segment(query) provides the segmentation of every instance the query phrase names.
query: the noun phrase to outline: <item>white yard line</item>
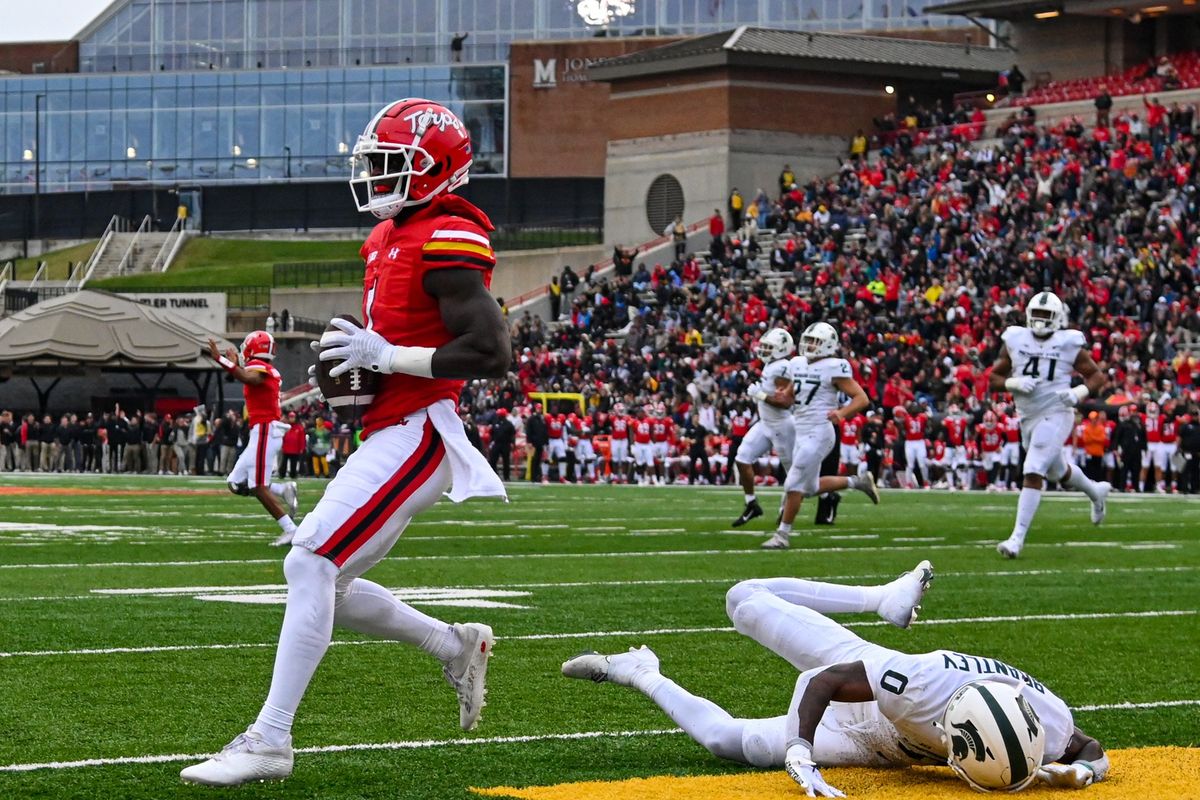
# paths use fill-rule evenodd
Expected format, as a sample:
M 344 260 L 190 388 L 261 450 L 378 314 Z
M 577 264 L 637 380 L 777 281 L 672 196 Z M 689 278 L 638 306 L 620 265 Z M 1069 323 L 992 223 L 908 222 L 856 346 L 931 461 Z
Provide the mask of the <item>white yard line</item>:
M 914 625 L 938 625 L 983 624 L 1035 621 L 1057 621 L 1196 616 L 1199 610 L 1159 610 L 1151 611 L 1077 613 L 969 617 L 917 620 Z M 72 649 L 18 651 L 0 652 L 0 659 L 63 656 L 135 654 L 218 650 L 258 649 L 274 647 L 276 642 L 240 643 Z M 698 634 L 733 632 L 734 628 L 725 626 L 708 626 L 632 630 L 543 633 L 495 637 L 500 641 L 526 641 Z M 331 642 L 331 646 L 397 645 L 391 640 L 366 640 L 339 640 Z M 882 620 L 867 620 L 844 623 L 844 627 L 882 627 L 891 624 Z
M 519 744 L 548 741 L 573 741 L 595 739 L 671 736 L 683 733 L 680 729 L 653 729 L 628 731 L 593 731 L 566 733 L 549 733 L 517 736 L 419 740 L 315 746 L 295 748 L 296 755 L 314 755 L 347 752 L 412 750 L 433 748 Z M 123 765 L 173 763 L 202 760 L 209 757 L 209 753 L 130 756 L 33 763 L 17 763 L 0 766 L 0 772 L 23 772 Z M 1071 709 L 1076 712 L 1117 711 L 1200 705 L 1200 698 L 1139 703 L 1122 703 L 1078 706 Z

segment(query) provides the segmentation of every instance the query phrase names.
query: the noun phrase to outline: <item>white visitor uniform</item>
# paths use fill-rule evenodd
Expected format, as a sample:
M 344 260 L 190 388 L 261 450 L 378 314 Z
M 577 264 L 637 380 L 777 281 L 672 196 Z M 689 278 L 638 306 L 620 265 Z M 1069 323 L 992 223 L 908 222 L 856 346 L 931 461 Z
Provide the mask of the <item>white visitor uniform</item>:
M 283 437 L 290 426 L 282 421 L 256 424 L 251 427 L 246 447 L 239 456 L 226 480 L 229 485 L 236 487 L 244 483 L 251 489 L 260 486 L 269 486 L 282 445 Z
M 1045 338 L 1038 338 L 1027 328 L 1013 325 L 1004 331 L 1002 338 L 1013 365 L 1012 377 L 1031 377 L 1037 382 L 1030 394 L 1012 393 L 1020 419 L 1022 439 L 1026 454 L 1023 470 L 1025 474 L 1038 475 L 1056 481 L 1063 477 L 1068 467 L 1064 454 L 1064 447 L 1074 428 L 1074 408 L 1064 404 L 1057 394 L 1071 388 L 1071 378 L 1078 353 L 1085 344 L 1084 334 L 1076 330 L 1059 330 Z
M 832 703 L 824 714 L 813 741 L 813 757 L 818 766 L 945 764 L 946 752 L 937 726 L 951 697 L 964 684 L 978 680 L 993 680 L 1019 688 L 1044 725 L 1046 742 L 1043 764 L 1053 762 L 1064 754 L 1074 730 L 1073 716 L 1065 702 L 1030 675 L 998 660 L 943 650 L 920 654 L 903 653 L 868 642 L 817 611 L 788 602 L 768 591 L 756 591 L 737 604 L 731 615 L 736 629 L 774 651 L 800 671 L 787 715 L 745 722 L 742 744 L 747 761 L 759 767 L 783 765 L 788 740 L 798 735 L 798 708 L 811 679 L 831 665 L 861 661 L 876 700 L 865 703 Z
M 785 490 L 799 492 L 809 497 L 818 493 L 821 463 L 837 442 L 837 430 L 828 418 L 828 414 L 840 406 L 839 391 L 834 383 L 835 379 L 852 377 L 850 365 L 844 358 L 826 357 L 810 362 L 805 356 L 797 356 L 789 361 L 788 376 L 793 383 L 795 397 L 792 413 L 795 430 L 795 441 L 791 465 L 784 486 Z
M 784 469 L 790 468 L 795 436 L 795 428 L 789 410 L 778 408 L 760 400 L 757 405 L 759 420 L 752 426 L 738 446 L 734 461 L 749 465 L 766 456 L 774 449 Z M 781 359 L 765 365 L 761 375 L 761 387 L 767 391 L 774 391 L 776 378 L 789 379 L 789 359 Z

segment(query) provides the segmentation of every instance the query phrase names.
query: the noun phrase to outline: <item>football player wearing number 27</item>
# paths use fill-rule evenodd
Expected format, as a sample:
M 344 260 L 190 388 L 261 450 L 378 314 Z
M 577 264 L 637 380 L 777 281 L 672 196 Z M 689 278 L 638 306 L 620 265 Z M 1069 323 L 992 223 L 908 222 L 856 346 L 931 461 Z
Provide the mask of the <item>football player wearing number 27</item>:
M 180 772 L 184 781 L 222 786 L 289 777 L 293 763 L 291 728 L 301 699 L 328 646 L 334 625 L 419 647 L 442 664 L 444 677 L 457 693 L 461 728 L 474 729 L 484 704 L 487 661 L 494 643 L 491 628 L 477 623 L 449 625 L 398 601 L 389 590 L 360 576 L 388 554 L 413 516 L 434 504 L 448 488 L 453 502 L 480 496 L 505 497 L 503 485 L 467 439 L 455 408 L 464 380 L 504 376 L 511 358 L 510 338 L 498 305 L 488 291 L 495 261 L 487 233 L 494 228 L 484 212 L 451 192 L 467 182 L 472 160 L 470 139 L 464 125 L 449 109 L 424 99 L 405 99 L 386 106 L 369 123 L 354 147 L 351 186 L 359 210 L 381 219 L 360 250 L 365 263 L 362 328 L 341 318 L 322 336 L 320 360 L 337 362 L 330 375 L 361 367 L 383 373 L 373 401 L 362 417 L 364 443 L 345 463 L 312 512 L 301 521 L 283 567 L 289 591 L 270 689 L 258 718 L 215 757 Z
M 1064 458 L 1064 445 L 1074 427 L 1074 409 L 1080 403 L 1103 388 L 1105 377 L 1084 346 L 1086 342 L 1080 330 L 1067 329 L 1067 307 L 1054 293 L 1044 290 L 1032 296 L 1026 307 L 1027 327 L 1011 326 L 1002 333 L 1002 344 L 990 377 L 991 390 L 1012 392 L 1019 417 L 1022 440 L 1026 453 L 1023 465 L 1024 481 L 1019 497 L 1015 525 L 1009 538 L 998 545 L 998 553 L 1015 559 L 1023 549 L 1027 533 L 1038 508 L 1046 478 L 1082 492 L 1091 500 L 1091 521 L 1098 526 L 1106 516 L 1106 500 L 1112 486 L 1107 482 L 1094 482 Z M 1078 372 L 1084 381 L 1082 385 L 1071 386 L 1072 372 Z
M 867 642 L 825 615 L 873 612 L 896 627 L 909 627 L 933 578 L 933 565 L 926 560 L 888 584 L 872 586 L 841 585 L 785 577 L 742 581 L 726 594 L 726 611 L 736 630 L 774 652 L 800 671 L 787 714 L 769 718 L 739 720 L 708 699 L 694 695 L 661 673 L 658 657 L 646 646 L 610 656 L 587 652 L 562 664 L 564 676 L 633 687 L 647 696 L 692 738 L 716 756 L 760 767 L 783 767 L 809 796 L 843 797 L 845 793 L 825 781 L 820 766 L 904 767 L 919 764 L 946 764 L 979 791 L 1017 791 L 1036 781 L 1055 787 L 1082 788 L 1106 777 L 1110 763 L 1101 744 L 1075 727 L 1069 707 L 1047 687 L 1024 672 L 999 660 L 944 650 L 912 655 Z

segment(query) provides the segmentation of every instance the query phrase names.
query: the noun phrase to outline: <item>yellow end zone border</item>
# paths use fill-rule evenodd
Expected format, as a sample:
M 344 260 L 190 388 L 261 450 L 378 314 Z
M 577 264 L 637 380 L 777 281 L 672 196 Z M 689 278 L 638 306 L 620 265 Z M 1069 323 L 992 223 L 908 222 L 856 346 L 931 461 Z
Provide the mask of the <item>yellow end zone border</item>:
M 781 769 L 710 776 L 663 776 L 612 781 L 591 781 L 547 786 L 471 788 L 478 795 L 525 800 L 796 800 L 804 794 Z M 1079 800 L 1200 800 L 1200 748 L 1156 747 L 1108 751 L 1112 765 L 1108 780 L 1085 789 Z M 980 796 L 945 768 L 916 767 L 907 769 L 830 768 L 821 771 L 830 784 L 844 791 L 848 798 L 861 797 L 876 800 L 937 800 L 941 798 L 976 798 Z M 1019 794 L 1023 797 L 1058 798 L 1075 795 L 1069 791 L 1037 785 Z

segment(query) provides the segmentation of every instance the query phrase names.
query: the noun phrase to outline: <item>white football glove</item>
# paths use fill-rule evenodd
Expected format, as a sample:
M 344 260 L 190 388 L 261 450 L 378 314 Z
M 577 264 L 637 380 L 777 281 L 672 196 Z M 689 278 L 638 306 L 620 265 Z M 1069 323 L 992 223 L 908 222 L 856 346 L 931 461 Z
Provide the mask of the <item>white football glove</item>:
M 1060 390 L 1057 394 L 1058 399 L 1067 407 L 1074 407 L 1088 397 L 1090 393 L 1086 386 L 1081 385 L 1065 390 Z
M 759 383 L 752 383 L 747 389 L 747 395 L 752 399 L 756 401 L 761 401 L 770 395 Z
M 308 367 L 308 377 L 307 382 L 312 388 L 317 389 L 317 397 L 320 402 L 325 402 L 326 398 L 320 390 L 319 383 L 317 377 L 317 368 L 315 364 Z
M 330 370 L 329 377 L 336 377 L 356 367 L 369 369 L 376 372 L 383 371 L 384 365 L 388 364 L 393 346 L 375 331 L 361 327 L 350 321 L 340 318 L 334 318 L 329 322 L 338 331 L 328 331 L 323 334 L 320 341 L 321 350 L 319 356 L 321 361 L 342 360 Z
M 811 745 L 805 740 L 796 737 L 790 741 L 786 752 L 785 763 L 785 770 L 790 777 L 805 790 L 808 797 L 845 797 L 844 793 L 825 782 L 811 757 Z
M 1063 788 L 1082 789 L 1092 784 L 1095 776 L 1093 769 L 1088 765 L 1082 762 L 1076 762 L 1072 764 L 1053 763 L 1045 765 L 1038 769 L 1036 776 L 1039 781 L 1056 788 Z
M 1019 377 L 1011 377 L 1005 380 L 1005 388 L 1010 392 L 1016 394 L 1030 394 L 1035 388 L 1037 383 L 1034 378 L 1025 376 Z

